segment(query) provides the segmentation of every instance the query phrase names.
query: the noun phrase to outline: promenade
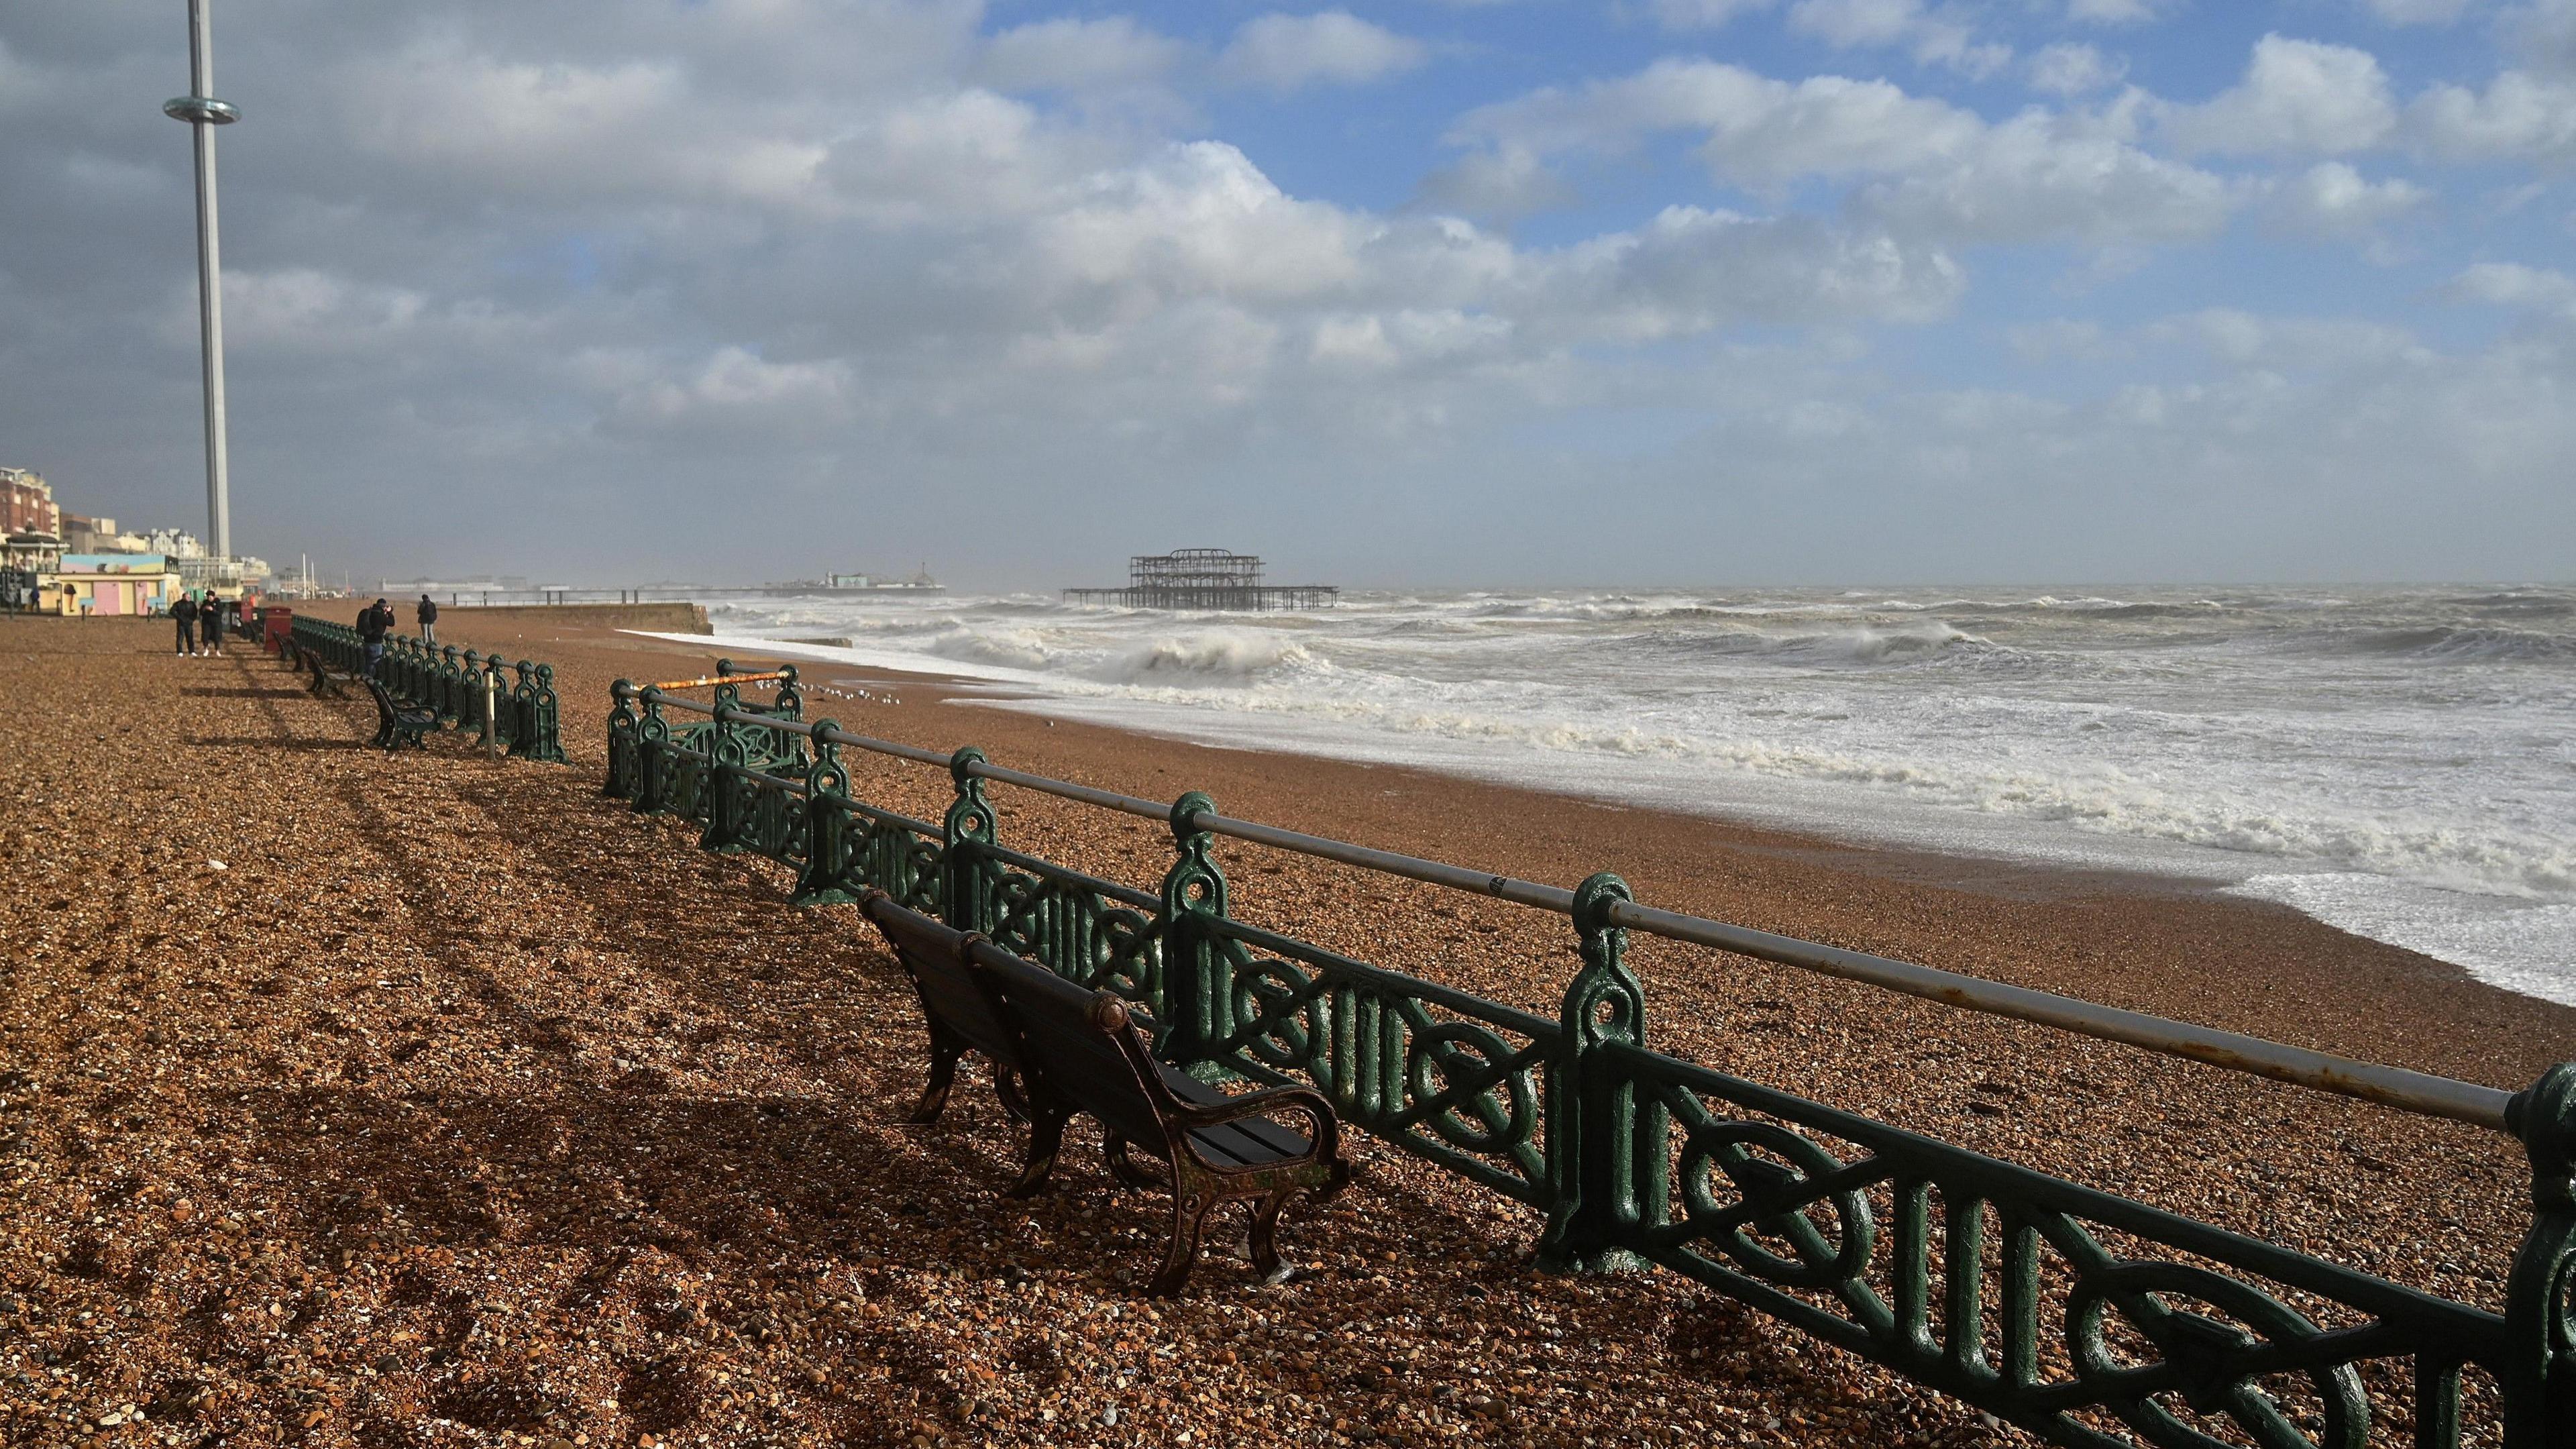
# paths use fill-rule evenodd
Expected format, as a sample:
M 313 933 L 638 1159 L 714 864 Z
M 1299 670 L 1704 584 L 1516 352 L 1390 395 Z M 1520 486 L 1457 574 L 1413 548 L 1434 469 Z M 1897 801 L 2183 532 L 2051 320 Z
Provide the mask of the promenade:
M 601 798 L 595 744 L 565 768 L 481 759 L 453 737 L 392 757 L 355 747 L 374 727 L 367 704 L 312 699 L 271 659 L 175 659 L 158 623 L 0 621 L 0 1064 L 0 1444 L 407 1444 L 1981 1444 L 2025 1442 L 1964 1409 L 1746 1315 L 1719 1313 L 1668 1274 L 1571 1281 L 1528 1271 L 1537 1222 L 1359 1142 L 1360 1187 L 1287 1235 L 1307 1274 L 1273 1289 L 1216 1255 L 1176 1304 L 1137 1293 L 1160 1205 L 1114 1189 L 1094 1154 L 1074 1151 L 1051 1197 L 1005 1203 L 1011 1140 L 979 1075 L 936 1128 L 900 1125 L 920 1078 L 917 1003 L 849 908 L 790 910 L 774 866 L 698 853 L 685 827 L 637 818 Z M 565 714 L 595 732 L 596 694 L 573 687 Z

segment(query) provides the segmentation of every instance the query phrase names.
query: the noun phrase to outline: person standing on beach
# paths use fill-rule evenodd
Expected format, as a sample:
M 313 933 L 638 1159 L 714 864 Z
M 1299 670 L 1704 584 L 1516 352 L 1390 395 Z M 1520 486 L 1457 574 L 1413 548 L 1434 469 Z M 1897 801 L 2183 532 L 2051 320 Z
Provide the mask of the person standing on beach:
M 168 610 L 176 626 L 176 651 L 181 657 L 193 656 L 196 647 L 195 627 L 198 616 L 198 606 L 189 595 L 182 593 Z
M 364 653 L 365 677 L 374 680 L 386 646 L 387 635 L 394 626 L 394 614 L 385 598 L 380 597 L 358 618 Z
M 203 653 L 209 657 L 221 657 L 224 614 L 226 604 L 209 590 L 199 615 L 199 633 Z
M 435 647 L 437 641 L 435 631 L 438 608 L 428 594 L 424 593 L 415 608 L 422 642 Z

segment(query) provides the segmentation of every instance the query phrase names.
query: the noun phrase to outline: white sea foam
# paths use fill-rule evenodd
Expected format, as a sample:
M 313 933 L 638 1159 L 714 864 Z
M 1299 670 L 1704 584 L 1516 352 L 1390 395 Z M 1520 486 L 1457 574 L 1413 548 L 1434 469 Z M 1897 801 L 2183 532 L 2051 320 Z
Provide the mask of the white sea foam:
M 1045 598 L 733 601 L 712 608 L 719 631 L 756 637 L 846 634 L 858 647 L 800 651 L 861 666 L 942 671 L 1010 685 L 1033 707 L 1217 741 L 1395 762 L 1868 838 L 2199 876 L 2464 965 L 2501 985 L 2565 1000 L 2576 985 L 2576 752 L 2565 725 L 2576 705 L 2576 589 L 2085 591 L 1717 591 L 1347 596 L 1343 609 L 1297 616 L 1191 616 L 1060 606 Z

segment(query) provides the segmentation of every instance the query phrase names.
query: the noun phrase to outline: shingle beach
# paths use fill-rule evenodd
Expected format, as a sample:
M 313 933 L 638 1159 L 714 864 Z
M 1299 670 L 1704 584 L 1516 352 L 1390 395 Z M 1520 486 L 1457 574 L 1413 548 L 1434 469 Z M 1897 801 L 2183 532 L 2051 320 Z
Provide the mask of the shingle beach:
M 453 609 L 441 635 L 555 665 L 569 767 L 485 759 L 451 734 L 420 754 L 371 751 L 372 705 L 312 698 L 273 658 L 176 659 L 160 623 L 0 619 L 0 1336 L 0 1444 L 647 1445 L 2025 1444 L 2026 1437 L 1662 1272 L 1572 1278 L 1533 1270 L 1534 1214 L 1358 1137 L 1355 1189 L 1285 1232 L 1299 1277 L 1259 1286 L 1235 1249 L 1215 1251 L 1177 1302 L 1142 1297 L 1167 1211 L 1074 1150 L 1047 1197 L 1003 1201 L 1017 1142 L 977 1068 L 939 1125 L 904 1125 L 923 1070 L 918 1002 L 851 907 L 792 908 L 781 867 L 697 851 L 694 826 L 636 816 L 601 794 L 608 681 L 700 673 L 707 647 Z M 1394 770 L 1188 745 L 963 704 L 937 682 L 808 663 L 809 713 L 869 734 L 1159 799 L 1202 788 L 1233 815 L 1562 885 L 1612 868 L 1652 904 L 2513 1090 L 2576 1050 L 2576 1011 L 2482 986 L 2448 965 L 2189 885 L 1881 851 Z M 2527 1220 L 2528 1171 L 2509 1139 L 1694 949 L 1637 942 L 1657 1049 L 2490 1309 Z M 1246 846 L 1221 847 L 1238 917 L 1552 1016 L 1575 955 L 1562 918 Z M 1003 843 L 1148 888 L 1169 860 L 1167 831 L 1001 788 Z M 934 819 L 950 794 L 945 772 L 881 759 L 853 763 L 855 794 Z

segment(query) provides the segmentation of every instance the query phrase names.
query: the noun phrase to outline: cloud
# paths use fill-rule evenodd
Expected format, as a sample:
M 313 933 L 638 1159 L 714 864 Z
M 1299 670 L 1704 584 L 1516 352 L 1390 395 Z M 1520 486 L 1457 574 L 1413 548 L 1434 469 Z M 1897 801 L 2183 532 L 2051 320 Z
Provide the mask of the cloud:
M 2042 92 L 2070 98 L 2102 90 L 2119 83 L 2128 70 L 2126 61 L 2107 58 L 2091 44 L 2060 42 L 2046 46 L 2029 58 L 2028 71 L 2031 87 Z
M 2370 320 L 2401 288 L 2358 292 L 2344 317 L 2276 318 L 2253 303 L 2134 328 L 2177 268 L 2107 283 L 2097 309 L 2047 295 L 2066 248 L 2096 277 L 2253 217 L 2303 234 L 2490 245 L 2423 195 L 2456 191 L 2441 145 L 2545 166 L 2553 143 L 2531 100 L 2560 82 L 2539 6 L 2500 16 L 2510 76 L 2460 77 L 2466 113 L 2443 118 L 2438 86 L 2369 157 L 2302 154 L 2237 168 L 2176 157 L 2155 100 L 2098 85 L 2069 101 L 1962 87 L 1942 61 L 1908 83 L 1677 60 L 1518 95 L 1466 115 L 1412 205 L 1371 205 L 1383 169 L 1339 165 L 1348 112 L 1318 72 L 1254 142 L 1135 99 L 1255 82 L 1147 25 L 950 0 L 712 0 L 674 7 L 460 0 L 437 7 L 237 7 L 224 18 L 225 90 L 252 118 L 226 137 L 237 527 L 253 548 L 387 570 L 543 568 L 560 579 L 732 578 L 923 559 L 961 585 L 1051 589 L 1146 547 L 1137 520 L 1172 517 L 1348 581 L 2026 574 L 2034 557 L 2072 574 L 2563 573 L 2576 531 L 2573 288 L 2562 273 L 2445 257 L 2446 297 L 2524 311 L 2495 343 L 2440 350 Z M 82 96 L 168 93 L 169 34 L 131 6 L 70 6 L 10 31 L 0 58 L 0 192 L 14 202 L 0 282 L 0 429 L 80 507 L 156 523 L 188 520 L 199 439 L 184 132 L 143 107 L 78 104 Z M 2220 254 L 2185 280 L 2217 300 L 2270 295 L 2277 248 Z M 1622 189 L 1515 238 L 1485 223 L 1559 205 L 1616 161 Z M 1549 526 L 1579 505 L 1657 520 L 1614 540 Z M 1903 25 L 1845 53 L 1864 75 L 1915 52 Z M 2039 10 L 1930 1 L 1888 12 L 1909 24 Z M 1446 15 L 1567 26 L 1599 22 L 1588 6 Z M 1986 380 L 2020 355 L 2042 370 L 2025 389 Z M 1562 57 L 1521 53 L 1511 63 L 1580 77 Z M 1492 88 L 1503 64 L 1441 77 Z M 1411 107 L 1387 143 L 1423 139 Z
M 1125 15 L 1092 20 L 1064 17 L 1029 23 L 996 34 L 984 46 L 979 72 L 985 83 L 1005 91 L 1086 90 L 1135 86 L 1161 81 L 1193 55 L 1192 46 L 1151 30 Z
M 1246 22 L 1217 59 L 1217 72 L 1237 82 L 1283 94 L 1314 85 L 1362 85 L 1418 68 L 1429 60 L 1429 46 L 1338 10 L 1300 16 L 1272 12 Z
M 1575 190 L 1562 178 L 1547 169 L 1541 158 L 1526 150 L 1507 148 L 1472 152 L 1428 174 L 1418 188 L 1417 199 L 1422 205 L 1478 219 L 1508 221 L 1568 204 L 1576 198 Z
M 1976 78 L 1991 75 L 2012 60 L 2009 45 L 1975 42 L 1972 28 L 1954 6 L 1928 7 L 1920 0 L 1795 0 L 1788 14 L 1789 27 L 1840 48 L 1902 48 L 1918 63 L 1944 65 Z
M 2350 47 L 2292 39 L 2271 33 L 2256 43 L 2245 74 L 2236 86 L 2203 104 L 2173 108 L 2164 125 L 2168 134 L 2187 151 L 2253 155 L 2337 155 L 2366 149 L 2381 143 L 2396 129 L 2398 116 L 2386 75 L 2373 55 Z
M 2400 177 L 2371 182 L 2348 163 L 2322 162 L 2279 184 L 2273 191 L 2271 213 L 2278 223 L 2291 230 L 2319 236 L 2352 236 L 2370 233 L 2384 223 L 2419 209 L 2432 195 L 2426 188 Z
M 1453 130 L 1453 140 L 1504 155 L 1620 154 L 1652 134 L 1698 132 L 1697 157 L 1716 178 L 1759 190 L 1814 179 L 1858 182 L 1853 203 L 1861 212 L 1915 235 L 1988 242 L 2073 240 L 2095 245 L 2166 242 L 2209 236 L 2223 225 L 2234 202 L 2222 178 L 2146 153 L 2131 142 L 2129 114 L 2118 106 L 2104 113 L 2029 111 L 1997 124 L 1941 99 L 1909 94 L 1891 83 L 1828 76 L 1787 83 L 1717 62 L 1666 60 L 1630 76 L 1570 90 L 1548 89 L 1471 113 Z
M 2541 313 L 2576 321 L 2576 277 L 2555 270 L 2518 264 L 2489 262 L 2472 265 L 2457 275 L 2446 288 L 2457 299 Z
M 721 425 L 808 430 L 828 427 L 847 418 L 849 395 L 855 384 L 852 367 L 838 359 L 774 363 L 739 345 L 722 346 L 680 378 L 658 380 L 626 389 L 616 402 L 625 419 L 658 427 Z
M 2483 92 L 2456 85 L 2430 86 L 2408 109 L 2409 130 L 2424 149 L 2437 156 L 2461 160 L 2524 160 L 2560 168 L 2576 162 L 2576 81 L 2509 69 L 2493 78 Z

